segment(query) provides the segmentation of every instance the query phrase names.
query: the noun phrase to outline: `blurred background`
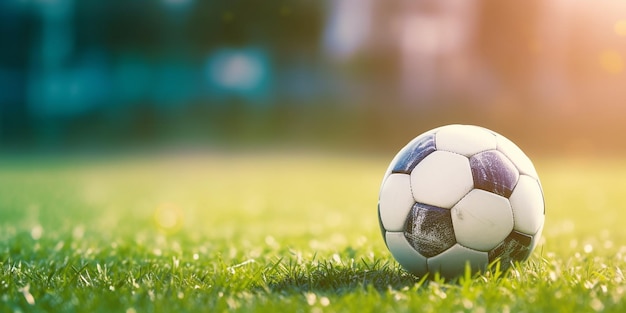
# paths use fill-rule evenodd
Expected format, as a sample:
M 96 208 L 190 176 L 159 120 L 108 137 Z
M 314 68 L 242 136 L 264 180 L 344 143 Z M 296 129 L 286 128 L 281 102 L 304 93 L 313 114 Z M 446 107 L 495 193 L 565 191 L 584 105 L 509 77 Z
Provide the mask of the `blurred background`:
M 127 149 L 161 147 L 285 146 L 394 152 L 414 136 L 433 127 L 449 123 L 471 123 L 493 128 L 533 153 L 616 154 L 626 152 L 626 71 L 626 0 L 577 1 L 557 0 L 508 1 L 486 0 L 239 0 L 217 1 L 183 0 L 4 0 L 0 2 L 0 151 L 65 151 L 87 149 Z

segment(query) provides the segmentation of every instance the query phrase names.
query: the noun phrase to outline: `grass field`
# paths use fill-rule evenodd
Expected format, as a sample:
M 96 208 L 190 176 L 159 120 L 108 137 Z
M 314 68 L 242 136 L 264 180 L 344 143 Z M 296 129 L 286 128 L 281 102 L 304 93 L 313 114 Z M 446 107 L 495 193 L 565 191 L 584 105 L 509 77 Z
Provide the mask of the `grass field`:
M 378 227 L 376 208 L 380 180 L 391 157 L 299 153 L 204 153 L 150 157 L 78 158 L 40 157 L 0 159 L 0 312 L 221 312 L 242 311 L 293 312 L 575 312 L 626 312 L 626 282 L 623 272 L 626 261 L 626 194 L 626 162 L 618 159 L 580 159 L 548 158 L 535 160 L 545 190 L 547 210 L 544 238 L 530 260 L 505 273 L 463 278 L 452 282 L 420 280 L 402 271 L 386 249 Z

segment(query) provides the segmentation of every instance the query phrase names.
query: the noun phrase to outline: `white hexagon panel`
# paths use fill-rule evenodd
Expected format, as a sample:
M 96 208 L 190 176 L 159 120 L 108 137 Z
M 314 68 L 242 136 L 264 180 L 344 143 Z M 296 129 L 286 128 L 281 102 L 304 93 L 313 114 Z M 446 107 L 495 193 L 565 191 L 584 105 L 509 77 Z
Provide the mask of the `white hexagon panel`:
M 527 175 L 521 175 L 519 179 L 518 183 L 509 199 L 515 221 L 514 229 L 527 234 L 532 235 L 536 234 L 538 230 L 544 223 L 545 216 L 544 211 L 545 208 L 541 188 L 537 180 Z
M 538 231 L 537 230 L 536 234 L 532 236 L 532 239 L 529 250 L 529 256 L 536 247 L 541 239 L 541 236 L 543 231 L 544 225 L 542 224 Z
M 407 241 L 403 232 L 387 232 L 385 235 L 386 242 L 389 250 L 394 257 L 403 268 L 412 273 L 419 276 L 426 274 L 428 270 L 427 265 L 427 259 L 412 248 L 410 244 Z
M 484 128 L 468 125 L 450 125 L 443 128 L 438 131 L 435 138 L 436 148 L 439 151 L 448 151 L 464 155 L 468 157 L 480 152 L 489 150 L 496 149 L 496 136 Z
M 511 207 L 508 200 L 501 196 L 479 189 L 474 189 L 451 209 L 452 222 L 455 232 L 457 242 L 469 248 L 481 251 L 488 251 L 494 248 L 508 236 L 513 229 L 514 222 Z
M 445 151 L 436 151 L 431 153 L 415 166 L 411 174 L 411 186 L 414 198 L 416 202 L 449 209 L 473 188 L 473 181 L 472 174 L 468 158 L 462 155 Z
M 385 229 L 389 231 L 402 231 L 405 224 L 406 218 L 414 203 L 414 199 L 411 191 L 410 180 L 410 176 L 406 174 L 397 174 L 395 173 L 390 175 L 384 182 L 380 192 L 379 201 L 380 218 Z

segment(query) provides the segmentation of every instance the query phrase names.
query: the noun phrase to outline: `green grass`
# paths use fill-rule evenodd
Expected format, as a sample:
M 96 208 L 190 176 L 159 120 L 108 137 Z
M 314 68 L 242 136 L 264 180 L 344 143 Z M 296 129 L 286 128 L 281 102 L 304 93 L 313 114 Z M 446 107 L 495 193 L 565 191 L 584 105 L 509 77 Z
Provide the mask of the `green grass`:
M 498 272 L 450 281 L 417 279 L 402 270 L 387 251 L 378 228 L 376 205 L 380 180 L 390 158 L 380 157 L 297 153 L 230 153 L 201 154 L 105 160 L 44 158 L 3 158 L 0 163 L 0 312 L 215 312 L 248 311 L 287 312 L 589 312 L 597 311 L 626 312 L 624 266 L 626 262 L 626 195 L 626 162 L 619 160 L 592 160 L 546 159 L 536 160 L 546 196 L 547 216 L 543 240 L 529 261 L 505 273 Z

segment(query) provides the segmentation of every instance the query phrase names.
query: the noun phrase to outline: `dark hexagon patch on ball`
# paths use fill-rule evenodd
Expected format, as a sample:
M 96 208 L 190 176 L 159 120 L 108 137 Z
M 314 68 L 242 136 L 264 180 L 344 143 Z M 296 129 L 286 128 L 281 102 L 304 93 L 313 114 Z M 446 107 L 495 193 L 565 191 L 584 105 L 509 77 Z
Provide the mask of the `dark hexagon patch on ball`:
M 479 153 L 470 158 L 470 164 L 475 188 L 487 191 L 509 198 L 519 178 L 519 172 L 512 162 L 504 155 L 498 151 L 492 150 Z
M 392 170 L 393 173 L 401 173 L 410 174 L 417 164 L 423 160 L 428 155 L 436 150 L 435 141 L 435 134 L 430 134 L 416 141 L 402 153 L 394 166 Z
M 500 258 L 501 268 L 505 269 L 509 267 L 511 263 L 518 261 L 520 262 L 525 260 L 530 255 L 532 238 L 531 236 L 516 231 L 512 231 L 510 235 L 501 243 L 489 252 L 488 253 L 488 258 L 490 263 Z
M 424 204 L 416 203 L 412 208 L 408 216 L 406 221 L 404 234 L 410 245 L 423 256 L 428 257 L 434 256 L 444 251 L 453 246 L 456 242 L 450 210 Z

